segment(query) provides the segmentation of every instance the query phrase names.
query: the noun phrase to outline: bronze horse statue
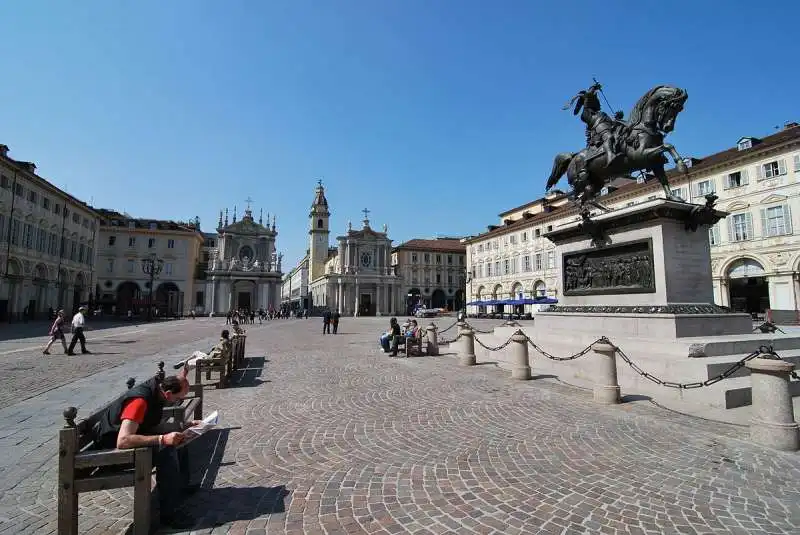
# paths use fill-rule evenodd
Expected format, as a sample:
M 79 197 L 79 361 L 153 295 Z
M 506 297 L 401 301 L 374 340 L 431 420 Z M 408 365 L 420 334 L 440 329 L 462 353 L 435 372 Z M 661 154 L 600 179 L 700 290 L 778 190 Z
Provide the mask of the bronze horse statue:
M 686 167 L 682 159 L 673 146 L 664 142 L 664 136 L 673 130 L 677 116 L 681 112 L 688 97 L 686 90 L 669 86 L 656 86 L 639 99 L 626 122 L 611 119 L 599 110 L 599 103 L 593 90 L 601 87 L 597 84 L 588 92 L 581 92 L 577 98 L 579 103 L 575 110 L 576 115 L 583 104 L 585 108 L 582 118 L 588 124 L 587 135 L 589 146 L 576 153 L 561 153 L 556 156 L 551 174 L 548 179 L 546 189 L 553 188 L 565 172 L 572 190 L 569 195 L 578 201 L 583 209 L 588 203 L 605 210 L 595 199 L 605 185 L 616 177 L 629 176 L 633 171 L 644 170 L 653 174 L 660 182 L 668 199 L 676 200 L 671 191 L 664 168 L 667 160 L 663 153 L 670 154 L 679 172 L 686 173 Z M 613 132 L 613 154 L 609 154 L 608 131 Z M 603 131 L 602 139 L 592 141 L 602 136 L 593 134 Z M 588 121 L 585 117 L 588 112 L 593 120 Z

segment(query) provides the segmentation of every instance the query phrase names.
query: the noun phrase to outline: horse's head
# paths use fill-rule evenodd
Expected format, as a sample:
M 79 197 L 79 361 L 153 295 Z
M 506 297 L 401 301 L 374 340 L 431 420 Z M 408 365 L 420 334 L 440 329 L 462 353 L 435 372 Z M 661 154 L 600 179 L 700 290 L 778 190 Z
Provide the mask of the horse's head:
M 648 122 L 664 133 L 673 131 L 677 115 L 681 112 L 688 97 L 688 93 L 680 88 L 668 86 L 656 86 L 643 96 L 635 106 L 631 114 L 630 123 Z

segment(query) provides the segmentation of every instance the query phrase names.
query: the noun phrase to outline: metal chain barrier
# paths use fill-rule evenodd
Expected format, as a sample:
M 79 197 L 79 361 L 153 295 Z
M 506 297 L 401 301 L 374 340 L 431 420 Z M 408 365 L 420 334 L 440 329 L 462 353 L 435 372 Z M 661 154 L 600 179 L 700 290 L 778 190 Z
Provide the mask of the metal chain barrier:
M 525 335 L 530 346 L 543 356 L 551 360 L 558 361 L 568 361 L 576 359 L 585 355 L 590 351 L 595 343 L 602 342 L 609 343 L 608 339 L 604 337 L 599 338 L 595 341 L 579 352 L 567 357 L 557 357 L 544 350 L 539 346 L 529 337 Z
M 451 329 L 458 324 L 458 320 L 457 320 L 451 324 L 451 325 L 444 329 L 436 331 L 438 332 L 436 333 L 440 335 Z
M 491 352 L 498 351 L 508 346 L 512 340 L 512 336 L 504 343 L 499 346 L 495 347 L 490 347 L 481 342 L 477 336 L 474 336 L 474 340 L 482 347 L 487 350 Z
M 468 323 L 464 322 L 470 329 L 476 333 L 483 334 L 493 334 L 495 328 L 505 326 L 505 323 L 504 323 L 492 328 L 491 330 L 485 331 L 480 330 L 474 327 Z
M 745 366 L 745 363 L 762 354 L 770 355 L 773 358 L 780 359 L 771 346 L 760 346 L 759 349 L 751 353 L 718 375 L 705 381 L 688 383 L 681 383 L 665 381 L 649 373 L 644 371 L 629 358 L 621 349 L 617 348 L 616 353 L 638 374 L 654 383 L 670 388 L 683 389 L 688 389 L 699 388 L 712 385 L 732 375 Z
M 463 335 L 459 331 L 459 333 L 454 339 L 450 340 L 438 340 L 439 345 L 448 345 L 453 343 L 460 339 Z

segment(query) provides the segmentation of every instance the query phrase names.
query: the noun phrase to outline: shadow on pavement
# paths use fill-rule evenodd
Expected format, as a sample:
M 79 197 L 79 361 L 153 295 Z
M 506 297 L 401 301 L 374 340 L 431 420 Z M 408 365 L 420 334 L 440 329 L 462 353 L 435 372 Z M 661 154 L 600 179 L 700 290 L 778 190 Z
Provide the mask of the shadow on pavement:
M 244 366 L 238 369 L 233 379 L 230 383 L 230 388 L 254 387 L 266 382 L 271 381 L 261 379 L 265 363 L 269 361 L 264 357 L 250 357 L 245 359 Z
M 284 485 L 269 487 L 226 487 L 210 489 L 202 489 L 184 508 L 185 512 L 197 519 L 191 531 L 208 530 L 239 520 L 251 520 L 265 515 L 286 512 L 285 498 L 291 494 Z
M 47 337 L 52 321 L 36 320 L 27 322 L 0 323 L 0 341 L 16 340 Z M 86 324 L 88 328 L 87 336 L 91 332 L 96 332 L 108 329 L 127 326 L 139 326 L 158 323 L 162 323 L 168 321 L 181 321 L 170 319 L 161 319 L 150 322 L 133 320 L 134 321 L 120 320 L 100 320 L 89 318 Z M 72 316 L 64 319 L 67 326 L 66 331 L 70 331 L 68 327 Z M 69 332 L 64 332 L 69 337 Z

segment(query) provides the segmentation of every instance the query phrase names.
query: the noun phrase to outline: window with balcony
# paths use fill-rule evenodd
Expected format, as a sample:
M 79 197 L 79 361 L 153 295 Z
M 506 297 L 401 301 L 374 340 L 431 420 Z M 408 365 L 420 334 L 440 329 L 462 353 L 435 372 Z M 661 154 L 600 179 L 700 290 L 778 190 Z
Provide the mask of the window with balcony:
M 108 245 L 110 246 L 114 246 L 116 242 L 116 236 L 112 236 L 114 235 L 108 237 Z
M 113 273 L 114 271 L 115 263 L 115 259 L 111 258 L 110 258 L 108 259 L 107 260 L 106 269 L 107 273 Z
M 175 240 L 173 239 L 168 239 L 167 246 L 168 249 L 174 249 L 175 245 Z
M 127 262 L 127 272 L 129 273 L 133 273 L 135 272 L 136 262 L 134 259 L 128 259 Z
M 537 271 L 541 271 L 542 269 L 542 255 L 541 253 L 537 253 L 536 255 L 535 253 L 535 263 L 534 263 L 536 272 Z
M 792 234 L 791 218 L 788 204 L 782 204 L 761 209 L 761 221 L 763 236 L 768 237 Z
M 728 223 L 729 239 L 730 242 L 736 242 L 749 240 L 753 238 L 752 217 L 749 212 L 730 215 L 727 219 Z
M 779 160 L 760 165 L 757 169 L 759 173 L 758 178 L 761 179 L 768 179 L 777 177 L 786 174 L 786 164 L 784 159 Z
M 135 247 L 136 243 L 136 237 L 129 237 L 128 247 Z
M 731 189 L 741 187 L 749 184 L 747 169 L 735 172 L 726 175 L 725 180 L 725 189 Z

